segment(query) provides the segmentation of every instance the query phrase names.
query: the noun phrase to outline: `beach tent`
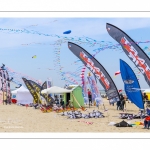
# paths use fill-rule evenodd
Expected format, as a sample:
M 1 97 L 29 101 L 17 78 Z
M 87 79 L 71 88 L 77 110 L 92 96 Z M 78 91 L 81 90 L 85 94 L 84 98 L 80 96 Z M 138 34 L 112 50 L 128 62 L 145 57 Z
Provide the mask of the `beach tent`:
M 17 93 L 17 91 L 28 91 L 27 88 L 26 88 L 23 86 L 21 86 L 21 87 L 15 90 L 11 91 L 12 95 L 16 95 Z
M 45 89 L 41 91 L 42 93 L 53 94 L 62 94 L 63 97 L 62 97 L 64 101 L 65 105 L 70 99 L 72 103 L 75 108 L 80 108 L 78 107 L 84 106 L 84 100 L 82 94 L 82 88 L 80 86 L 76 85 L 71 85 L 67 87 L 67 89 L 55 86 L 51 87 L 52 88 Z
M 53 94 L 53 93 L 57 94 L 66 93 L 70 93 L 71 91 L 72 90 L 68 90 L 60 87 L 54 86 L 51 87 L 43 90 L 42 89 L 41 93 Z
M 33 98 L 28 89 L 27 89 L 23 86 L 21 86 L 21 87 L 16 90 L 15 90 L 11 92 L 13 94 L 11 95 L 16 95 L 17 104 L 18 103 L 25 104 L 28 104 L 33 103 Z

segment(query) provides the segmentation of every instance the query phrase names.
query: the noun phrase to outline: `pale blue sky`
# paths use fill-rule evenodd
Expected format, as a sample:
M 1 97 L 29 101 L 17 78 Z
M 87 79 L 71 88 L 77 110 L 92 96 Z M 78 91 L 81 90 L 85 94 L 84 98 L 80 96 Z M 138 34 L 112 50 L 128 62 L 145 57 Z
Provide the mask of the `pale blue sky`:
M 25 74 L 36 79 L 40 79 L 43 83 L 49 76 L 53 80 L 53 84 L 57 86 L 64 86 L 65 82 L 61 78 L 61 74 L 56 72 L 61 68 L 54 64 L 58 61 L 56 61 L 58 54 L 55 54 L 55 48 L 60 48 L 60 65 L 65 68 L 62 68 L 62 72 L 72 71 L 76 71 L 78 67 L 83 63 L 79 62 L 74 66 L 74 62 L 79 59 L 69 50 L 65 41 L 62 37 L 71 37 L 78 40 L 80 36 L 83 42 L 86 38 L 83 37 L 88 37 L 100 42 L 100 41 L 104 41 L 102 45 L 105 46 L 108 40 L 114 45 L 118 43 L 110 37 L 106 30 L 106 23 L 110 23 L 118 27 L 127 33 L 133 40 L 138 41 L 145 41 L 150 40 L 150 18 L 0 18 L 0 29 L 7 29 L 0 32 L 0 63 L 4 63 L 8 67 L 19 73 Z M 120 74 L 114 79 L 114 73 L 120 69 L 119 60 L 120 58 L 127 62 L 134 70 L 134 65 L 125 54 L 115 50 L 110 49 L 106 49 L 97 54 L 95 58 L 104 66 L 107 71 L 112 77 L 118 89 L 124 89 Z M 81 44 L 82 47 L 92 54 L 94 54 L 93 50 L 99 48 L 99 45 L 92 47 L 86 44 Z M 148 86 L 141 73 L 139 81 L 142 88 L 148 88 Z M 60 39 L 64 42 L 61 46 L 51 45 L 49 44 L 56 44 L 56 41 Z M 23 32 L 9 31 L 8 29 L 23 30 L 25 29 L 29 31 L 28 33 Z M 150 42 L 145 44 L 139 44 L 142 49 L 146 46 L 150 47 Z M 67 35 L 64 35 L 63 32 L 68 30 L 72 30 L 71 34 Z M 81 79 L 78 74 L 77 77 L 71 76 L 69 77 L 77 80 Z M 62 38 L 46 36 L 46 34 L 51 35 L 58 35 Z M 32 56 L 36 55 L 38 57 L 33 60 Z M 56 70 L 49 70 L 46 68 L 51 68 Z M 38 32 L 34 34 L 33 35 L 33 30 Z M 30 44 L 28 45 L 22 45 L 24 44 Z M 41 35 L 38 33 L 43 33 Z M 98 86 L 102 89 L 100 85 Z

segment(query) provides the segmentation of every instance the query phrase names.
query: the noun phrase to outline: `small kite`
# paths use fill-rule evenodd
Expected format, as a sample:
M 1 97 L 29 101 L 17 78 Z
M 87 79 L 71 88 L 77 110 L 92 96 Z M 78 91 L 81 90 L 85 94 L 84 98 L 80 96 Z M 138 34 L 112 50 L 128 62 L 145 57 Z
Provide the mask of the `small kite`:
M 63 32 L 63 34 L 70 34 L 71 32 L 71 30 L 70 30 Z
M 37 56 L 35 55 L 33 56 L 31 57 L 33 58 L 37 58 Z

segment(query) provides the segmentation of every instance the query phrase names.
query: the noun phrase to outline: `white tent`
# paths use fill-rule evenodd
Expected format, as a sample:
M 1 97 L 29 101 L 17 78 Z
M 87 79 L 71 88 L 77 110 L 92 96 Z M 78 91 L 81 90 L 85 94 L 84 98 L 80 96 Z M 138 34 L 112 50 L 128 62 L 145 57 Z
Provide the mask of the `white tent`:
M 150 93 L 150 89 L 147 89 L 142 92 L 144 93 Z
M 65 93 L 71 93 L 72 91 L 73 90 L 68 90 L 60 87 L 54 86 L 49 88 L 48 88 L 41 91 L 41 93 L 48 93 L 46 94 L 52 93 L 56 93 L 54 94 L 60 93 L 58 94 Z
M 13 94 L 17 94 L 18 91 L 22 91 L 29 92 L 29 90 L 23 86 L 21 86 L 21 87 L 13 91 L 10 92 Z
M 16 94 L 16 97 L 17 103 L 26 104 L 34 103 L 33 102 L 33 98 L 31 94 L 28 89 L 27 89 L 23 86 L 22 86 L 16 90 L 12 91 L 12 94 Z
M 33 98 L 29 91 L 28 92 L 26 91 L 17 91 L 17 97 L 16 95 L 17 103 L 26 104 L 34 103 L 33 102 Z

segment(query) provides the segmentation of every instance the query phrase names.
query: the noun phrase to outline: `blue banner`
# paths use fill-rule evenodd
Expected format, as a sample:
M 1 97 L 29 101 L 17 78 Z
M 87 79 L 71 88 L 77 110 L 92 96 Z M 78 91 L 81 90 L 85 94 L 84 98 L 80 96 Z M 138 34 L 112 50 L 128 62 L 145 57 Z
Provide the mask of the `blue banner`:
M 135 105 L 141 109 L 144 109 L 144 105 L 141 91 L 134 89 L 135 88 L 139 88 L 140 90 L 140 86 L 139 83 L 135 74 L 131 68 L 127 63 L 120 59 L 120 70 L 122 79 L 124 83 L 124 89 L 129 100 L 135 104 Z

